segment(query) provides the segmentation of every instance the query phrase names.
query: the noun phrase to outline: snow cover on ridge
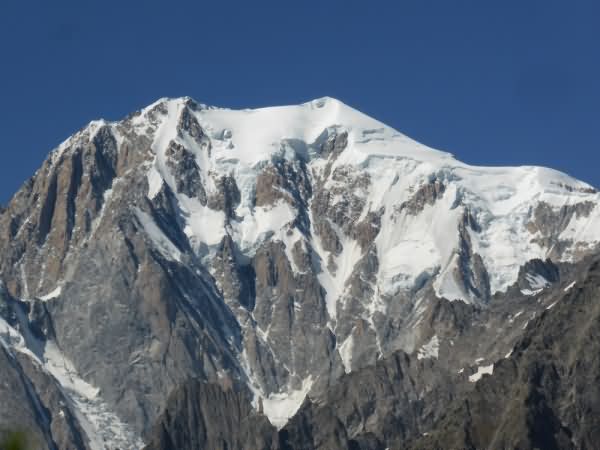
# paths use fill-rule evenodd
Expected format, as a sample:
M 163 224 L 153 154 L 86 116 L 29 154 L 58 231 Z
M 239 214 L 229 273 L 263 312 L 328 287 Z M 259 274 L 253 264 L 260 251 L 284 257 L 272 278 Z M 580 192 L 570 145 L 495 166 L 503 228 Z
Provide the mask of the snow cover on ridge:
M 370 313 L 386 310 L 376 303 L 402 292 L 411 292 L 431 280 L 438 296 L 452 300 L 477 301 L 476 295 L 457 283 L 455 274 L 459 265 L 459 225 L 467 214 L 477 223 L 479 230 L 467 229 L 473 252 L 479 255 L 488 270 L 491 294 L 505 290 L 516 281 L 520 267 L 533 258 L 545 259 L 550 252 L 535 239 L 541 235 L 528 229 L 536 205 L 542 202 L 556 209 L 588 200 L 597 203 L 600 198 L 590 186 L 554 170 L 538 167 L 476 167 L 459 162 L 451 154 L 426 147 L 391 128 L 332 98 L 323 98 L 299 105 L 256 109 L 236 110 L 208 107 L 188 108 L 188 99 L 163 99 L 145 109 L 136 119 L 143 130 L 144 118 L 160 104 L 165 110 L 151 138 L 155 157 L 147 173 L 150 198 L 154 198 L 165 183 L 171 188 L 185 217 L 185 233 L 199 256 L 209 258 L 226 234 L 230 235 L 244 255 L 251 257 L 266 239 L 283 241 L 291 266 L 298 271 L 290 252 L 296 241 L 305 239 L 319 259 L 324 262 L 330 257 L 313 227 L 314 220 L 308 210 L 312 232 L 307 238 L 288 226 L 298 212 L 286 202 L 278 202 L 270 207 L 255 207 L 254 200 L 257 177 L 273 159 L 305 160 L 312 176 L 322 173 L 327 161 L 318 155 L 317 142 L 327 129 L 348 132 L 348 145 L 332 163 L 331 174 L 339 167 L 348 167 L 370 178 L 369 187 L 355 194 L 363 199 L 365 205 L 359 220 L 363 220 L 369 212 L 384 211 L 375 243 L 379 265 Z M 242 197 L 233 219 L 227 220 L 224 213 L 202 205 L 198 200 L 177 192 L 173 176 L 167 165 L 166 150 L 173 140 L 194 154 L 207 195 L 217 191 L 214 181 L 217 176 L 233 176 Z M 339 304 L 343 300 L 347 282 L 363 253 L 359 243 L 336 228 L 342 249 L 340 255 L 331 255 L 337 269 L 332 273 L 324 263 L 318 277 L 324 291 L 333 332 Z M 575 217 L 564 232 L 564 238 L 591 245 L 600 241 L 600 228 L 588 224 L 600 222 L 600 213 L 596 207 L 591 219 Z M 265 412 L 272 422 L 280 426 L 287 420 L 280 410 L 287 410 L 292 398 L 301 401 L 299 391 L 267 395 L 257 394 L 265 399 Z M 426 202 L 418 213 L 398 212 L 399 205 L 410 200 L 424 186 L 435 181 L 444 185 L 444 193 L 432 203 Z M 178 133 L 177 124 L 185 108 L 198 122 L 211 143 L 210 151 L 184 133 Z M 150 220 L 138 214 L 146 230 L 160 251 L 173 261 L 180 258 L 177 250 Z M 352 334 L 337 346 L 346 373 L 351 371 L 354 339 Z M 437 358 L 439 342 L 436 336 L 417 353 L 419 358 Z M 531 295 L 538 294 L 548 283 L 540 277 L 531 280 Z
M 366 195 L 363 214 L 385 208 L 379 235 L 376 240 L 379 261 L 378 286 L 383 295 L 393 295 L 400 291 L 408 291 L 423 281 L 436 276 L 435 289 L 439 296 L 472 302 L 472 294 L 457 285 L 452 274 L 457 263 L 457 225 L 467 210 L 480 226 L 480 232 L 469 231 L 474 251 L 480 255 L 489 271 L 491 292 L 503 291 L 516 280 L 519 268 L 530 259 L 547 257 L 548 250 L 535 241 L 536 235 L 527 231 L 534 204 L 544 202 L 556 208 L 586 200 L 598 201 L 599 197 L 590 186 L 557 171 L 540 167 L 474 167 L 457 161 L 451 154 L 431 149 L 332 98 L 322 98 L 301 105 L 240 110 L 203 107 L 191 112 L 212 141 L 211 155 L 190 138 L 177 135 L 177 121 L 188 99 L 163 99 L 142 111 L 139 121 L 158 104 L 165 104 L 167 112 L 154 132 L 152 148 L 157 157 L 148 171 L 149 197 L 155 196 L 164 182 L 174 187 L 174 180 L 165 163 L 165 149 L 172 140 L 180 142 L 195 155 L 208 191 L 214 190 L 209 174 L 233 175 L 241 193 L 241 203 L 236 212 L 239 219 L 232 223 L 232 237 L 251 253 L 258 244 L 255 239 L 273 232 L 280 233 L 294 212 L 274 209 L 270 212 L 252 208 L 252 198 L 257 176 L 266 163 L 279 156 L 286 159 L 305 158 L 314 170 L 322 168 L 323 162 L 315 153 L 313 145 L 324 130 L 339 127 L 349 133 L 348 146 L 339 156 L 332 168 L 348 165 L 368 174 L 373 182 Z M 226 233 L 225 218 L 221 212 L 211 210 L 182 194 L 176 194 L 188 217 L 187 234 L 190 239 L 214 248 Z M 345 283 L 360 255 L 352 250 L 352 241 L 347 236 L 340 236 L 345 242 L 343 254 L 337 257 L 338 273 L 330 274 L 325 269 L 319 278 L 327 292 L 330 315 L 335 319 L 335 304 L 343 292 Z M 446 184 L 444 195 L 417 215 L 393 214 L 394 208 L 409 198 L 419 187 L 434 179 Z M 596 244 L 600 239 L 598 228 L 589 225 L 600 221 L 600 210 L 596 208 L 589 219 L 573 215 L 572 224 L 564 232 L 564 238 Z M 324 262 L 328 258 L 315 237 L 312 243 Z M 288 142 L 296 142 L 293 149 Z
M 368 176 L 368 186 L 359 188 L 353 193 L 365 203 L 358 221 L 364 220 L 369 213 L 383 211 L 375 244 L 378 263 L 371 304 L 365 306 L 368 313 L 385 312 L 384 301 L 400 294 L 411 295 L 430 282 L 438 296 L 451 300 L 478 301 L 476 294 L 457 281 L 456 272 L 461 269 L 459 228 L 468 217 L 478 226 L 465 227 L 472 252 L 480 256 L 488 274 L 491 294 L 505 290 L 517 280 L 519 269 L 531 259 L 550 257 L 553 249 L 544 246 L 542 232 L 532 227 L 536 206 L 543 203 L 554 211 L 588 201 L 596 205 L 600 197 L 590 186 L 554 170 L 538 167 L 477 167 L 462 163 L 448 153 L 428 148 L 380 122 L 332 98 L 324 98 L 298 105 L 245 110 L 222 109 L 200 105 L 189 107 L 190 98 L 159 100 L 142 111 L 130 121 L 136 133 L 146 135 L 151 141 L 151 157 L 144 168 L 148 186 L 147 197 L 152 200 L 168 185 L 174 195 L 191 249 L 210 266 L 211 258 L 225 235 L 229 235 L 245 257 L 251 257 L 266 240 L 282 241 L 292 270 L 299 271 L 290 252 L 296 242 L 301 241 L 322 264 L 318 279 L 323 288 L 332 331 L 342 308 L 348 280 L 364 253 L 358 240 L 335 227 L 342 249 L 338 255 L 330 255 L 314 228 L 314 218 L 309 207 L 310 232 L 304 235 L 296 228 L 290 227 L 298 212 L 289 202 L 277 201 L 268 206 L 255 206 L 257 176 L 274 160 L 305 161 L 312 181 L 331 163 L 330 174 L 339 168 L 351 168 L 349 177 L 358 174 Z M 172 142 L 180 144 L 193 155 L 207 196 L 218 193 L 217 178 L 226 176 L 234 179 L 241 197 L 233 218 L 177 190 L 175 177 L 169 165 L 167 150 Z M 565 229 L 555 239 L 573 241 L 573 247 L 589 248 L 600 241 L 600 208 L 594 207 L 589 215 L 573 214 Z M 280 426 L 295 412 L 310 388 L 312 381 L 299 389 L 276 393 L 255 392 L 256 398 L 262 398 L 265 412 L 273 423 Z M 146 212 L 136 207 L 134 213 L 148 238 L 165 258 L 184 265 L 186 257 Z M 319 139 L 333 130 L 348 133 L 348 144 L 335 159 L 326 159 L 319 154 Z M 178 124 L 184 111 L 196 120 L 210 141 L 210 149 L 187 134 L 178 132 Z M 445 188 L 434 200 L 423 202 L 414 212 L 401 206 L 412 201 L 422 188 L 438 182 Z M 346 372 L 351 370 L 355 340 L 351 334 L 338 341 L 337 348 Z M 439 339 L 435 336 L 418 351 L 418 358 L 438 358 Z M 548 285 L 540 275 L 531 275 L 530 290 L 523 290 L 524 295 L 535 295 Z M 92 135 L 103 125 L 111 126 L 116 137 L 118 125 L 100 121 L 91 123 L 87 132 Z M 473 378 L 492 370 L 494 366 L 484 366 Z M 326 266 L 330 256 L 337 269 L 333 272 Z M 67 147 L 62 143 L 55 153 L 54 159 Z M 333 191 L 331 180 L 326 180 L 324 189 Z M 574 254 L 567 252 L 562 259 L 570 259 Z

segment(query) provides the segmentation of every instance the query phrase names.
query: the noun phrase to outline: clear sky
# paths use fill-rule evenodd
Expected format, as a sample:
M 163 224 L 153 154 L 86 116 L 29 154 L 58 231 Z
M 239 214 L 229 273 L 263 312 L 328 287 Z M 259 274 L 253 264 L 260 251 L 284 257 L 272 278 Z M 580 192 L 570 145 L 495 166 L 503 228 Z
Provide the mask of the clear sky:
M 26 178 L 32 175 L 52 148 L 94 118 L 118 119 L 160 97 L 188 95 L 206 104 L 236 108 L 298 103 L 326 95 L 335 97 L 428 145 L 454 153 L 460 159 L 471 164 L 498 165 L 536 164 L 554 167 L 600 187 L 600 0 L 510 0 L 498 1 L 424 0 L 346 1 L 320 0 L 239 1 L 135 0 L 0 0 L 0 202 L 6 202 Z

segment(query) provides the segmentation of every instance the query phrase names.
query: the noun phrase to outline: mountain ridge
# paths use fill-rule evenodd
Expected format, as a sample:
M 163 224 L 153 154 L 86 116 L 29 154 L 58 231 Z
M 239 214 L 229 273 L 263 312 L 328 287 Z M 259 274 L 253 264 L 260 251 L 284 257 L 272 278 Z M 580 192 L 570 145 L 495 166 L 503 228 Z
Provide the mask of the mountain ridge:
M 0 214 L 0 276 L 9 295 L 27 315 L 26 320 L 4 319 L 9 326 L 5 346 L 14 350 L 10 335 L 25 335 L 37 322 L 48 324 L 39 330 L 40 364 L 64 388 L 53 369 L 59 360 L 67 360 L 70 376 L 91 386 L 96 394 L 81 392 L 71 394 L 73 415 L 113 413 L 136 438 L 147 435 L 172 392 L 189 377 L 215 383 L 229 377 L 249 389 L 253 408 L 262 410 L 274 425 L 282 429 L 307 397 L 319 399 L 345 375 L 373 365 L 399 350 L 451 372 L 472 367 L 471 377 L 512 348 L 524 323 L 549 305 L 572 265 L 596 251 L 600 237 L 600 197 L 594 188 L 559 172 L 534 166 L 486 168 L 464 165 L 448 153 L 432 150 L 336 100 L 325 98 L 294 106 L 239 111 L 207 107 L 185 98 L 160 100 L 118 122 L 94 121 L 58 146 Z M 83 410 L 78 396 L 88 396 L 93 408 Z M 102 432 L 91 441 L 118 439 Z

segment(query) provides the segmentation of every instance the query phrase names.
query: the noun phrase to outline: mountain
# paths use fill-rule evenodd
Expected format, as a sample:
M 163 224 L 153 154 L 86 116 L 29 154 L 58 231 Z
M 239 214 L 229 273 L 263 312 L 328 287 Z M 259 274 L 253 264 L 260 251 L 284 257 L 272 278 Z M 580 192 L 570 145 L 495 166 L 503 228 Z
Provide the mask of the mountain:
M 139 448 L 191 436 L 201 445 L 236 447 L 253 428 L 266 430 L 256 445 L 319 449 L 308 425 L 324 417 L 342 447 L 375 448 L 412 442 L 443 419 L 441 412 L 472 391 L 523 338 L 530 326 L 573 283 L 584 260 L 597 252 L 600 239 L 600 196 L 593 187 L 554 170 L 538 167 L 492 168 L 468 166 L 449 154 L 431 149 L 332 98 L 321 98 L 301 105 L 238 111 L 205 106 L 189 98 L 162 99 L 118 122 L 94 121 L 58 146 L 0 213 L 0 338 L 6 383 L 16 387 L 0 391 L 8 406 L 0 411 L 4 423 L 30 426 L 46 448 Z M 222 432 L 200 432 L 211 405 L 219 402 Z M 234 426 L 251 410 L 251 425 Z M 358 389 L 366 380 L 378 380 L 368 391 Z M 173 427 L 188 434 L 173 435 Z
M 600 261 L 595 257 L 578 264 L 575 281 L 551 294 L 555 300 L 524 328 L 523 334 L 509 353 L 489 365 L 489 370 L 460 370 L 451 374 L 426 359 L 400 351 L 370 366 L 341 377 L 336 385 L 316 402 L 307 399 L 294 417 L 273 438 L 274 428 L 254 426 L 253 440 L 263 439 L 259 445 L 233 443 L 230 436 L 244 437 L 243 433 L 222 432 L 225 421 L 213 422 L 212 436 L 228 435 L 227 446 L 217 437 L 204 446 L 189 445 L 203 435 L 204 428 L 188 420 L 195 416 L 180 402 L 188 397 L 190 387 L 186 384 L 175 392 L 155 428 L 147 450 L 211 448 L 248 448 L 280 450 L 305 449 L 331 450 L 436 449 L 594 449 L 600 427 L 600 396 L 597 389 L 600 372 L 597 335 L 600 324 Z M 192 386 L 200 392 L 190 397 L 199 400 L 214 390 L 214 386 L 193 382 Z M 224 402 L 210 402 L 200 406 L 207 415 Z M 256 412 L 248 416 L 252 424 L 256 423 Z M 174 439 L 180 439 L 177 446 L 168 446 Z
M 494 376 L 484 378 L 465 398 L 453 404 L 433 432 L 422 438 L 414 448 L 419 449 L 463 448 L 470 449 L 484 448 L 561 449 L 594 449 L 600 437 L 600 353 L 598 336 L 600 332 L 600 261 L 596 257 L 590 264 L 582 265 L 579 279 L 539 316 L 528 325 L 523 337 L 517 343 L 511 356 L 494 364 Z

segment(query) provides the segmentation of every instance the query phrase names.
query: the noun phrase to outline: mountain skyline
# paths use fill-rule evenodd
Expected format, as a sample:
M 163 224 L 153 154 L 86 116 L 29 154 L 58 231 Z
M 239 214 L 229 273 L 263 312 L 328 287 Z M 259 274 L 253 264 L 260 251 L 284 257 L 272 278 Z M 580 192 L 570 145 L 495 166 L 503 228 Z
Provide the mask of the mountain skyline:
M 555 170 L 533 166 L 496 168 L 466 165 L 451 154 L 430 148 L 330 96 L 297 105 L 235 110 L 211 107 L 185 98 L 163 98 L 117 122 L 94 121 L 58 146 L 0 214 L 0 353 L 9 383 L 0 393 L 5 405 L 20 405 L 0 409 L 0 422 L 30 426 L 49 449 L 153 448 L 365 449 L 400 448 L 431 430 L 443 441 L 452 424 L 443 419 L 447 407 L 491 378 L 508 388 L 502 367 L 519 363 L 521 343 L 547 314 L 566 314 L 575 299 L 600 245 L 600 193 L 590 185 Z M 585 397 L 544 440 L 591 442 L 595 428 L 581 427 L 574 419 Z M 501 439 L 526 440 L 531 423 L 527 421 Z M 486 433 L 489 410 L 472 426 Z M 367 390 L 357 390 L 374 370 L 378 377 Z M 316 415 L 324 415 L 324 429 L 308 426 Z M 558 408 L 568 397 L 547 398 L 549 408 Z M 535 428 L 555 419 L 548 413 L 536 418 Z M 203 417 L 218 404 L 220 408 L 207 427 Z M 580 339 L 576 333 L 566 335 L 557 348 Z M 535 384 L 534 366 L 522 366 Z M 567 387 L 568 380 L 549 374 L 553 381 Z M 552 369 L 552 358 L 534 358 Z M 594 296 L 597 286 L 592 276 L 589 293 Z M 482 443 L 495 438 L 484 433 Z M 256 444 L 244 445 L 250 435 Z
M 179 1 L 145 0 L 0 0 L 0 28 L 0 442 L 25 429 L 29 443 L 43 450 L 438 450 L 460 449 L 585 450 L 600 442 L 600 71 L 600 2 L 593 0 L 508 0 L 501 2 L 429 0 Z
M 357 1 L 306 2 L 292 7 L 271 0 L 250 5 L 239 2 L 201 4 L 187 0 L 168 6 L 158 1 L 121 3 L 111 0 L 100 3 L 64 0 L 50 4 L 36 0 L 28 3 L 9 1 L 0 4 L 0 49 L 4 71 L 0 72 L 3 106 L 0 110 L 3 142 L 3 162 L 0 166 L 0 201 L 3 205 L 44 159 L 48 150 L 94 119 L 118 120 L 163 96 L 177 97 L 188 95 L 207 104 L 236 108 L 300 103 L 324 96 L 333 96 L 425 144 L 454 154 L 461 160 L 474 165 L 540 165 L 558 169 L 600 187 L 597 171 L 600 136 L 595 121 L 600 115 L 600 64 L 595 56 L 600 31 L 596 25 L 600 4 L 591 1 L 505 2 L 495 5 L 472 2 L 371 2 L 368 7 Z

